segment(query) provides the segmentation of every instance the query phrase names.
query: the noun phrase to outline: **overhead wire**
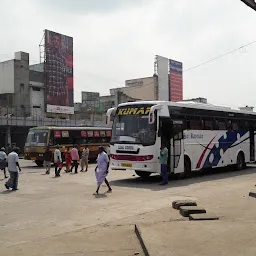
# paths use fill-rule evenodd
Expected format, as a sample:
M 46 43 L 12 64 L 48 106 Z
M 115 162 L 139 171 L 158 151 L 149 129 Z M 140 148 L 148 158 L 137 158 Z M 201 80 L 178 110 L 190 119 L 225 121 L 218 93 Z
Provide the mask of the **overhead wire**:
M 232 50 L 225 53 L 219 55 L 213 58 L 196 65 L 184 70 L 183 73 L 187 72 L 215 61 L 219 59 L 229 55 L 235 52 L 243 49 L 255 43 L 256 43 L 256 40 L 252 41 L 251 42 L 236 48 Z M 115 79 L 109 78 L 96 74 L 86 71 L 84 72 L 88 74 L 90 74 L 89 75 L 105 79 L 106 80 L 110 80 L 116 83 L 124 84 L 123 83 L 123 82 L 118 81 Z M 125 86 L 126 90 L 133 91 L 131 90 L 136 90 L 136 87 L 139 87 L 139 85 L 137 86 Z M 143 87 L 152 86 L 152 82 L 148 83 L 147 85 L 147 83 L 143 85 Z M 168 77 L 160 79 L 157 81 L 163 81 L 169 79 Z M 119 90 L 117 89 L 121 89 L 124 87 L 116 87 L 112 89 L 114 89 Z M 0 53 L 0 55 L 8 56 L 10 55 L 6 54 Z M 30 60 L 34 62 L 36 60 L 31 59 Z M 74 89 L 74 91 L 78 92 L 78 90 Z M 136 80 L 135 78 L 134 80 Z

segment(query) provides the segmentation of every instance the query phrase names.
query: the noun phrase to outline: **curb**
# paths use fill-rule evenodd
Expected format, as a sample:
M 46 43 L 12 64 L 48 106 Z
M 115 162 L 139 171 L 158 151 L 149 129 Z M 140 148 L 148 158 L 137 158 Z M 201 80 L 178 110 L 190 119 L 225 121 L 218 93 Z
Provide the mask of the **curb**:
M 150 256 L 150 255 L 146 247 L 144 242 L 140 231 L 138 226 L 135 224 L 135 233 L 139 241 L 143 251 L 145 255 L 146 256 Z

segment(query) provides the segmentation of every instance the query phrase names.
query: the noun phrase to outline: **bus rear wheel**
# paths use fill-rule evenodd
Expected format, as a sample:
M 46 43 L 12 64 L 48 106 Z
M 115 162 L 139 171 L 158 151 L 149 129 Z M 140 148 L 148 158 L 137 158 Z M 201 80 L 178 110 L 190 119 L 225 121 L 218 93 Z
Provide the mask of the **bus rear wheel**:
M 188 156 L 184 156 L 184 172 L 180 173 L 176 175 L 179 179 L 183 179 L 188 178 L 191 176 L 191 162 L 189 157 Z
M 35 164 L 36 163 L 38 167 L 43 167 L 43 161 L 39 160 L 35 160 Z
M 135 171 L 135 173 L 139 176 L 144 179 L 149 177 L 151 174 L 150 172 L 139 171 Z
M 245 158 L 243 152 L 239 152 L 238 156 L 237 157 L 237 161 L 236 168 L 238 171 L 244 169 L 246 166 L 245 162 Z

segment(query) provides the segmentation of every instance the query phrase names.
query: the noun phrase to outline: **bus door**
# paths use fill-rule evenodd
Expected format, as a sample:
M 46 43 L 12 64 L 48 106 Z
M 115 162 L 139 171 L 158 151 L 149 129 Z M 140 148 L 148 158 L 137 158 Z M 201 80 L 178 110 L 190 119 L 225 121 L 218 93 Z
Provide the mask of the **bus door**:
M 171 118 L 166 117 L 162 117 L 160 118 L 159 131 L 159 135 L 157 136 L 161 137 L 161 144 L 163 143 L 167 148 L 169 153 L 168 160 L 168 171 L 170 174 L 171 170 L 171 166 L 170 162 L 171 158 L 171 140 L 172 126 L 172 122 Z
M 168 171 L 171 173 L 182 173 L 184 170 L 184 153 L 183 155 L 184 150 L 183 129 L 183 121 L 178 120 L 176 121 L 171 120 L 171 118 L 161 118 L 160 121 L 160 132 L 159 136 L 161 137 L 161 142 L 165 144 L 165 145 L 168 149 L 169 153 L 168 162 Z
M 181 120 L 174 120 L 172 121 L 171 138 L 170 143 L 171 149 L 170 156 L 170 160 L 171 166 L 170 164 L 171 172 L 172 173 L 180 173 L 184 172 L 184 148 L 183 129 L 183 121 Z

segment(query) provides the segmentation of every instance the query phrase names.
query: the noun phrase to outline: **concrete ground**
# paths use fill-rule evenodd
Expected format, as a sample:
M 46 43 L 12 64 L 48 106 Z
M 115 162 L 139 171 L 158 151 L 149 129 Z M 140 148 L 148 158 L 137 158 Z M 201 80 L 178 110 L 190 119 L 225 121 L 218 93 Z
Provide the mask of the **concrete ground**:
M 159 186 L 160 179 L 156 175 L 145 181 L 135 176 L 131 172 L 111 171 L 109 177 L 114 192 L 110 194 L 105 194 L 106 186 L 101 187 L 101 195 L 96 197 L 92 195 L 95 190 L 94 165 L 90 165 L 88 173 L 70 174 L 63 173 L 60 178 L 54 178 L 53 172 L 49 175 L 44 175 L 44 170 L 35 166 L 31 161 L 21 160 L 22 172 L 20 176 L 19 192 L 6 192 L 4 188 L 4 180 L 0 180 L 0 210 L 0 255 L 26 255 L 30 256 L 49 255 L 144 255 L 134 232 L 134 223 L 139 226 L 146 244 L 153 255 L 189 255 L 209 255 L 256 255 L 256 228 L 255 224 L 256 198 L 248 198 L 248 193 L 254 186 L 256 178 L 255 168 L 249 168 L 240 172 L 228 172 L 202 175 L 185 180 L 179 180 L 171 181 L 168 186 Z M 180 216 L 177 210 L 173 210 L 170 206 L 172 201 L 178 199 L 190 199 L 197 200 L 198 204 L 206 208 L 207 212 L 211 212 L 221 217 L 220 221 L 204 222 L 190 222 Z

